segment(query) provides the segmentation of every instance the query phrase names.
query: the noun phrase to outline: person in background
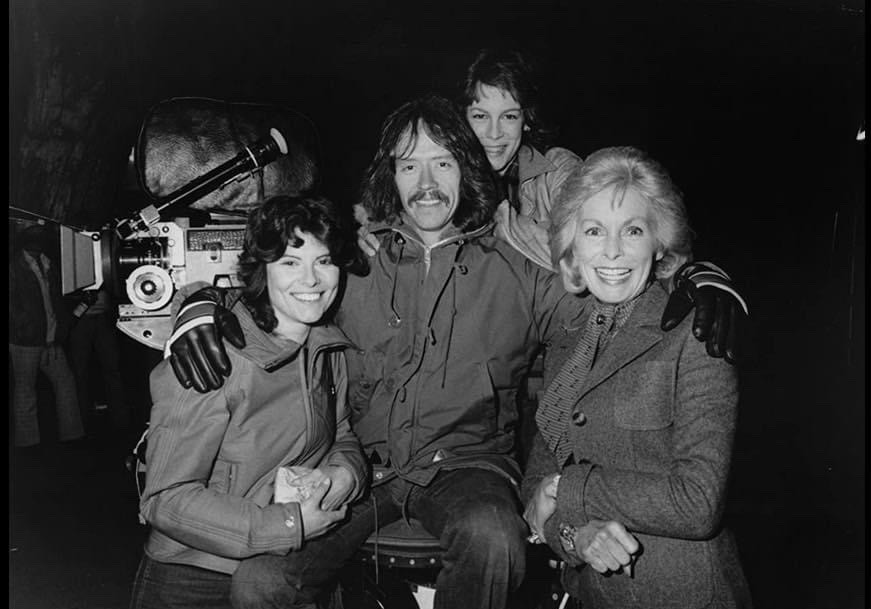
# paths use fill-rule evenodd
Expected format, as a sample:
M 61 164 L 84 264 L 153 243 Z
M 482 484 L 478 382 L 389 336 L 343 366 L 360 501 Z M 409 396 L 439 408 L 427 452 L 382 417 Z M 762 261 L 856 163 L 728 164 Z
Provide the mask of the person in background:
M 539 427 L 524 477 L 525 517 L 536 541 L 547 543 L 568 565 L 563 574 L 564 587 L 586 609 L 751 607 L 751 600 L 732 535 L 722 523 L 737 414 L 738 386 L 737 369 L 720 359 L 708 357 L 686 320 L 667 333 L 658 326 L 669 294 L 664 284 L 691 256 L 691 231 L 681 194 L 662 166 L 634 147 L 616 147 L 595 151 L 567 180 L 553 210 L 551 227 L 552 259 L 568 291 L 591 293 L 592 306 L 552 344 L 545 371 L 545 393 L 535 417 Z
M 97 436 L 96 412 L 91 383 L 94 354 L 98 363 L 104 387 L 111 427 L 111 435 L 128 444 L 132 425 L 132 408 L 126 399 L 120 366 L 121 357 L 115 325 L 116 311 L 108 290 L 104 289 L 84 291 L 80 294 L 73 312 L 73 319 L 69 342 L 69 350 L 78 389 L 78 401 L 82 411 L 86 430 L 90 436 Z
M 237 273 L 244 286 L 240 297 L 231 307 L 247 346 L 228 353 L 234 368 L 222 390 L 207 395 L 184 389 L 175 381 L 170 363 L 165 360 L 151 372 L 152 406 L 146 453 L 147 474 L 139 512 L 151 527 L 133 589 L 131 609 L 166 607 L 266 607 L 261 597 L 267 590 L 281 607 L 313 607 L 315 602 L 295 585 L 305 572 L 305 561 L 296 561 L 294 555 L 326 535 L 344 518 L 347 506 L 368 488 L 367 469 L 358 441 L 350 429 L 347 402 L 348 373 L 343 353 L 350 341 L 328 319 L 339 292 L 342 272 L 360 262 L 353 229 L 326 199 L 278 196 L 250 213 Z M 261 560 L 270 557 L 285 566 L 281 587 L 263 586 Z
M 13 403 L 15 447 L 39 446 L 41 439 L 37 408 L 37 373 L 41 372 L 46 375 L 53 389 L 59 440 L 65 443 L 83 438 L 84 430 L 76 394 L 76 384 L 63 347 L 69 328 L 69 316 L 61 295 L 59 271 L 48 254 L 50 250 L 48 229 L 39 225 L 33 225 L 26 228 L 19 234 L 9 266 L 9 351 L 14 381 Z

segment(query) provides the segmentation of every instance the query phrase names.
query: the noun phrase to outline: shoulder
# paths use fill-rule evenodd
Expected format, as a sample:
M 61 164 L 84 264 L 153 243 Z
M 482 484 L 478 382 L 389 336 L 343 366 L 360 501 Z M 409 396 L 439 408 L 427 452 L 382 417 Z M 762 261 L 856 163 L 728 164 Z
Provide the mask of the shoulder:
M 253 343 L 258 344 L 269 340 L 268 334 L 257 325 L 251 312 L 240 298 L 232 304 L 231 311 L 236 317 L 242 330 L 246 343 L 250 344 Z M 239 357 L 244 357 L 244 354 L 232 348 L 234 353 L 238 353 Z
M 662 334 L 661 355 L 666 355 L 666 359 L 670 359 L 676 363 L 676 379 L 678 383 L 684 385 L 688 383 L 693 386 L 704 386 L 710 389 L 717 387 L 730 387 L 737 384 L 738 370 L 723 358 L 713 357 L 707 353 L 706 343 L 696 338 L 692 331 L 694 312 L 693 310 L 676 327 L 668 331 L 657 329 Z
M 524 275 L 535 274 L 539 271 L 543 274 L 554 274 L 533 263 L 524 255 L 506 241 L 498 237 L 492 232 L 471 239 L 464 247 L 469 248 L 472 260 L 479 261 L 481 265 L 493 266 L 497 268 L 504 266 L 507 270 L 516 271 Z
M 571 172 L 582 165 L 582 159 L 567 148 L 555 147 L 549 149 L 543 154 L 533 148 L 523 149 L 520 157 L 519 179 L 522 185 L 543 182 L 550 188 L 562 184 Z
M 168 359 L 163 359 L 152 369 L 149 379 L 152 404 L 152 418 L 164 410 L 157 405 L 166 403 L 170 401 L 174 401 L 182 395 L 185 390 L 175 376 L 171 365 Z
M 558 167 L 572 167 L 581 165 L 583 161 L 580 156 L 568 149 L 560 147 L 554 147 L 547 150 L 544 155 L 546 159 Z
M 491 234 L 474 239 L 466 246 L 471 249 L 463 258 L 464 264 L 469 267 L 470 273 L 477 275 L 478 283 L 483 289 L 494 291 L 526 294 L 526 298 L 545 308 L 551 307 L 566 294 L 559 275 L 536 264 L 519 251 L 503 240 Z

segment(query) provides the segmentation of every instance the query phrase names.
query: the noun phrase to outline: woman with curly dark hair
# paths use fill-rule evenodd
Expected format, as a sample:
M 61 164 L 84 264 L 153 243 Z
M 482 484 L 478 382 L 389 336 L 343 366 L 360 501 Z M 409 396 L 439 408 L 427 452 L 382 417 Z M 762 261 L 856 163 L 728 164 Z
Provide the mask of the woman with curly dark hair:
M 291 585 L 268 587 L 260 579 L 260 561 L 265 558 L 286 559 L 314 539 L 327 534 L 345 516 L 346 506 L 366 489 L 366 469 L 357 438 L 351 432 L 346 404 L 347 373 L 343 350 L 350 342 L 327 319 L 340 291 L 343 270 L 356 265 L 355 236 L 328 200 L 277 196 L 250 213 L 237 274 L 244 285 L 241 297 L 228 306 L 238 319 L 246 345 L 227 351 L 233 369 L 220 391 L 204 394 L 179 386 L 166 359 L 151 374 L 152 406 L 146 458 L 148 469 L 140 506 L 141 516 L 152 526 L 133 590 L 132 608 L 247 606 L 253 596 L 271 595 L 294 607 L 300 590 Z

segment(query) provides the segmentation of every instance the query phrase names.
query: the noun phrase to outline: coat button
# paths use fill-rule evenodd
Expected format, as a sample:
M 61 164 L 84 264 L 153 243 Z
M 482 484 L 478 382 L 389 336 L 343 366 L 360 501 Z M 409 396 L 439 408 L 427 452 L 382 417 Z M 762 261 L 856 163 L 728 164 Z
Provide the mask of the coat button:
M 586 416 L 583 412 L 579 411 L 572 412 L 572 420 L 575 425 L 581 426 L 586 423 Z

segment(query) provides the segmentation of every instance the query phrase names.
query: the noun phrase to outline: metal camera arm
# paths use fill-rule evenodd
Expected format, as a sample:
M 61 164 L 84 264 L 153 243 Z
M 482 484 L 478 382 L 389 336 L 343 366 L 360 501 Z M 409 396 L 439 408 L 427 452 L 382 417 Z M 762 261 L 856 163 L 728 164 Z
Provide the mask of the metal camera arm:
M 159 221 L 162 213 L 167 213 L 170 209 L 189 205 L 215 190 L 224 186 L 234 180 L 241 179 L 242 174 L 251 173 L 262 168 L 277 158 L 281 154 L 287 154 L 288 150 L 286 140 L 277 129 L 271 128 L 268 137 L 245 149 L 233 158 L 193 180 L 164 198 L 155 205 L 150 205 L 140 210 L 130 217 L 118 221 L 115 228 L 120 239 L 126 239 L 137 232 L 145 230 Z

